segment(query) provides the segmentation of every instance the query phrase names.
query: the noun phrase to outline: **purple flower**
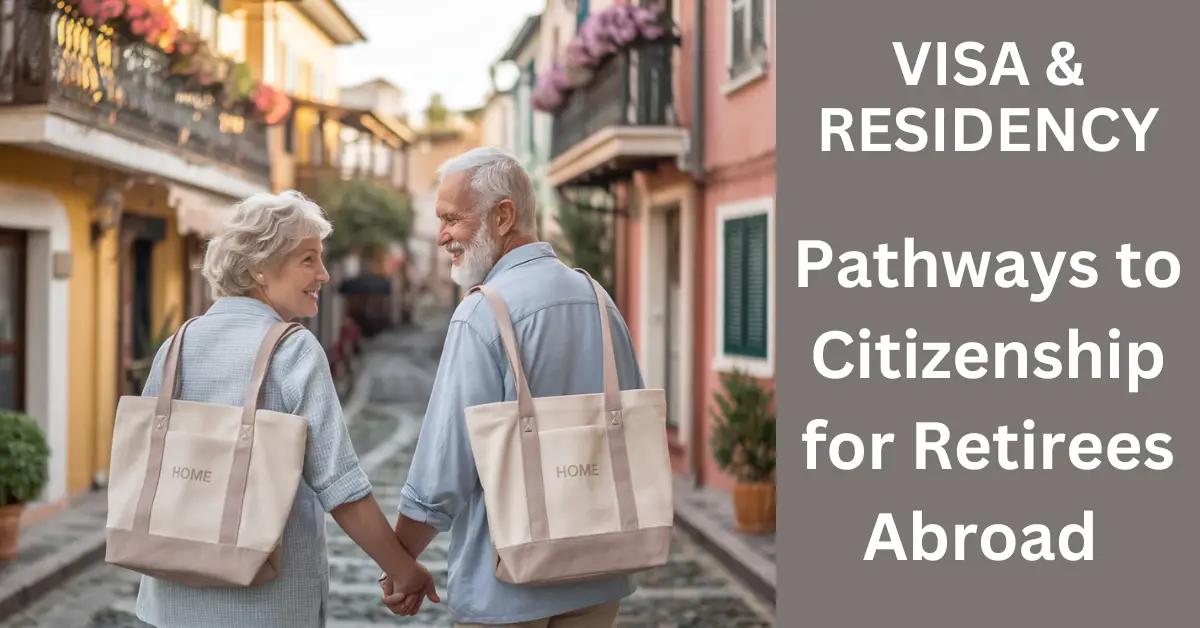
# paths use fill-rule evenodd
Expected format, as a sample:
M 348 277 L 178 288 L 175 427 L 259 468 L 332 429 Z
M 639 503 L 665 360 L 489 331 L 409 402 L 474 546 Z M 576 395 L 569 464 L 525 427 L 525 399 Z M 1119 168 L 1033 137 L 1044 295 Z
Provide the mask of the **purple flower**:
M 593 59 L 602 60 L 617 52 L 618 48 L 612 41 L 607 30 L 607 25 L 603 18 L 607 12 L 603 12 L 595 15 L 584 23 L 578 36 L 584 48 Z
M 609 36 L 617 45 L 624 46 L 635 41 L 639 35 L 639 28 L 634 16 L 634 8 L 628 5 L 615 5 L 610 9 L 611 15 Z
M 564 95 L 553 84 L 548 75 L 540 77 L 531 95 L 531 101 L 535 109 L 546 112 L 552 113 L 562 106 L 564 99 Z
M 565 51 L 565 65 L 556 63 L 550 71 L 539 78 L 532 97 L 535 107 L 544 111 L 552 111 L 560 107 L 571 90 L 588 84 L 592 79 L 595 69 L 613 55 L 635 43 L 640 39 L 653 41 L 662 37 L 666 32 L 661 17 L 661 8 L 635 6 L 626 1 L 619 1 L 603 11 L 595 12 L 585 20 Z
M 652 8 L 640 7 L 633 7 L 632 16 L 637 25 L 638 30 L 643 38 L 649 40 L 655 40 L 663 36 L 664 30 L 661 24 L 661 14 L 658 7 Z
M 566 68 L 561 65 L 556 63 L 551 69 L 547 77 L 551 85 L 558 91 L 566 91 L 575 86 L 573 86 Z
M 566 61 L 569 66 L 592 68 L 599 64 L 597 60 L 590 55 L 585 47 L 579 39 L 573 39 L 568 46 L 566 50 Z

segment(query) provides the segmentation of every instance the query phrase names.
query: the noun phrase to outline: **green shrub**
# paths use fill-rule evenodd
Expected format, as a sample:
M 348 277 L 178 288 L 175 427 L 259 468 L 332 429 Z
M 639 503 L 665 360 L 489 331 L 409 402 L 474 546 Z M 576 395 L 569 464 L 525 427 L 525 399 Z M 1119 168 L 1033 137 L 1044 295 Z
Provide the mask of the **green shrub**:
M 724 390 L 714 396 L 716 407 L 712 412 L 715 423 L 710 442 L 718 465 L 742 482 L 766 482 L 774 480 L 776 461 L 776 418 L 773 408 L 773 394 L 744 372 L 737 371 L 720 376 Z
M 49 451 L 44 437 L 38 424 L 29 417 L 17 412 L 0 410 L 0 507 L 28 502 L 38 497 L 47 480 Z
M 584 269 L 610 293 L 614 294 L 615 287 L 613 261 L 613 245 L 615 234 L 613 223 L 612 210 L 605 206 L 606 198 L 602 195 L 575 194 L 569 197 L 564 195 L 560 201 L 557 220 L 562 233 L 554 244 L 569 264 Z
M 386 252 L 390 244 L 407 242 L 412 229 L 413 211 L 411 199 L 408 194 L 370 180 L 356 179 L 345 181 L 326 179 L 319 184 L 313 199 L 328 212 L 335 229 L 324 244 L 329 260 L 337 260 L 357 252 L 366 262 Z

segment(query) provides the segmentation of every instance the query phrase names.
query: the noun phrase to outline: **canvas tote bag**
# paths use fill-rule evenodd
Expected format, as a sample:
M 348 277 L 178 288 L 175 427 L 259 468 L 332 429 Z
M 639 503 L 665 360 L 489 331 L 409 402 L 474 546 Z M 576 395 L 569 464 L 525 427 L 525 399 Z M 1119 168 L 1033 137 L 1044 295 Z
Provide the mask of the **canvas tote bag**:
M 108 498 L 106 561 L 135 571 L 196 586 L 248 586 L 276 578 L 281 560 L 281 537 L 296 494 L 303 463 L 308 424 L 304 417 L 258 409 L 259 393 L 275 350 L 285 338 L 303 328 L 297 323 L 276 323 L 270 327 L 259 348 L 242 407 L 174 400 L 180 375 L 179 353 L 191 319 L 179 328 L 167 352 L 158 397 L 125 396 L 120 399 L 115 420 Z
M 495 558 L 495 573 L 499 580 L 516 584 L 541 584 L 574 581 L 628 573 L 665 564 L 673 525 L 672 482 L 667 442 L 664 390 L 620 390 L 606 300 L 600 286 L 582 271 L 596 294 L 602 333 L 604 393 L 533 398 L 522 365 L 510 316 L 502 297 L 493 289 L 477 285 L 493 311 L 516 384 L 518 400 L 466 407 L 466 425 L 483 491 Z M 564 357 L 579 348 L 562 346 Z

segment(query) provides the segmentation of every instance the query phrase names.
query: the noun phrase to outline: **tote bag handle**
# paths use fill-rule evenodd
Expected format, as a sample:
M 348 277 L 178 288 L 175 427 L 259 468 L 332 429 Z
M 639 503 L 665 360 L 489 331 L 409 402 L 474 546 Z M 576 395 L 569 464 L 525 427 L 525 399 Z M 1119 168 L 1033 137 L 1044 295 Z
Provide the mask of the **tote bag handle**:
M 479 292 L 483 294 L 495 317 L 500 336 L 512 370 L 517 389 L 523 466 L 532 541 L 550 538 L 544 483 L 541 467 L 540 439 L 533 399 L 521 360 L 514 329 L 507 306 L 498 292 L 482 285 L 471 288 L 470 293 Z M 603 361 L 603 380 L 607 437 L 622 531 L 636 530 L 639 526 L 624 431 L 624 419 L 609 316 L 603 289 L 585 270 L 576 268 L 587 278 L 595 294 L 601 325 Z

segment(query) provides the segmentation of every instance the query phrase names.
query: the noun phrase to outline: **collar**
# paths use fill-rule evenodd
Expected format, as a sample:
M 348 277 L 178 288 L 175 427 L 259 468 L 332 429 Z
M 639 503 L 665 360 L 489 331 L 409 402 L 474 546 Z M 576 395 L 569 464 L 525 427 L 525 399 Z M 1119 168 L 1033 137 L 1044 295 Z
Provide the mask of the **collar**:
M 229 313 L 265 317 L 278 321 L 282 321 L 280 315 L 270 306 L 264 302 L 252 297 L 221 297 L 215 301 L 205 314 L 225 314 Z
M 482 283 L 486 284 L 491 282 L 496 276 L 505 271 L 533 260 L 547 257 L 556 258 L 555 250 L 548 242 L 533 242 L 516 248 L 501 257 L 489 272 Z

